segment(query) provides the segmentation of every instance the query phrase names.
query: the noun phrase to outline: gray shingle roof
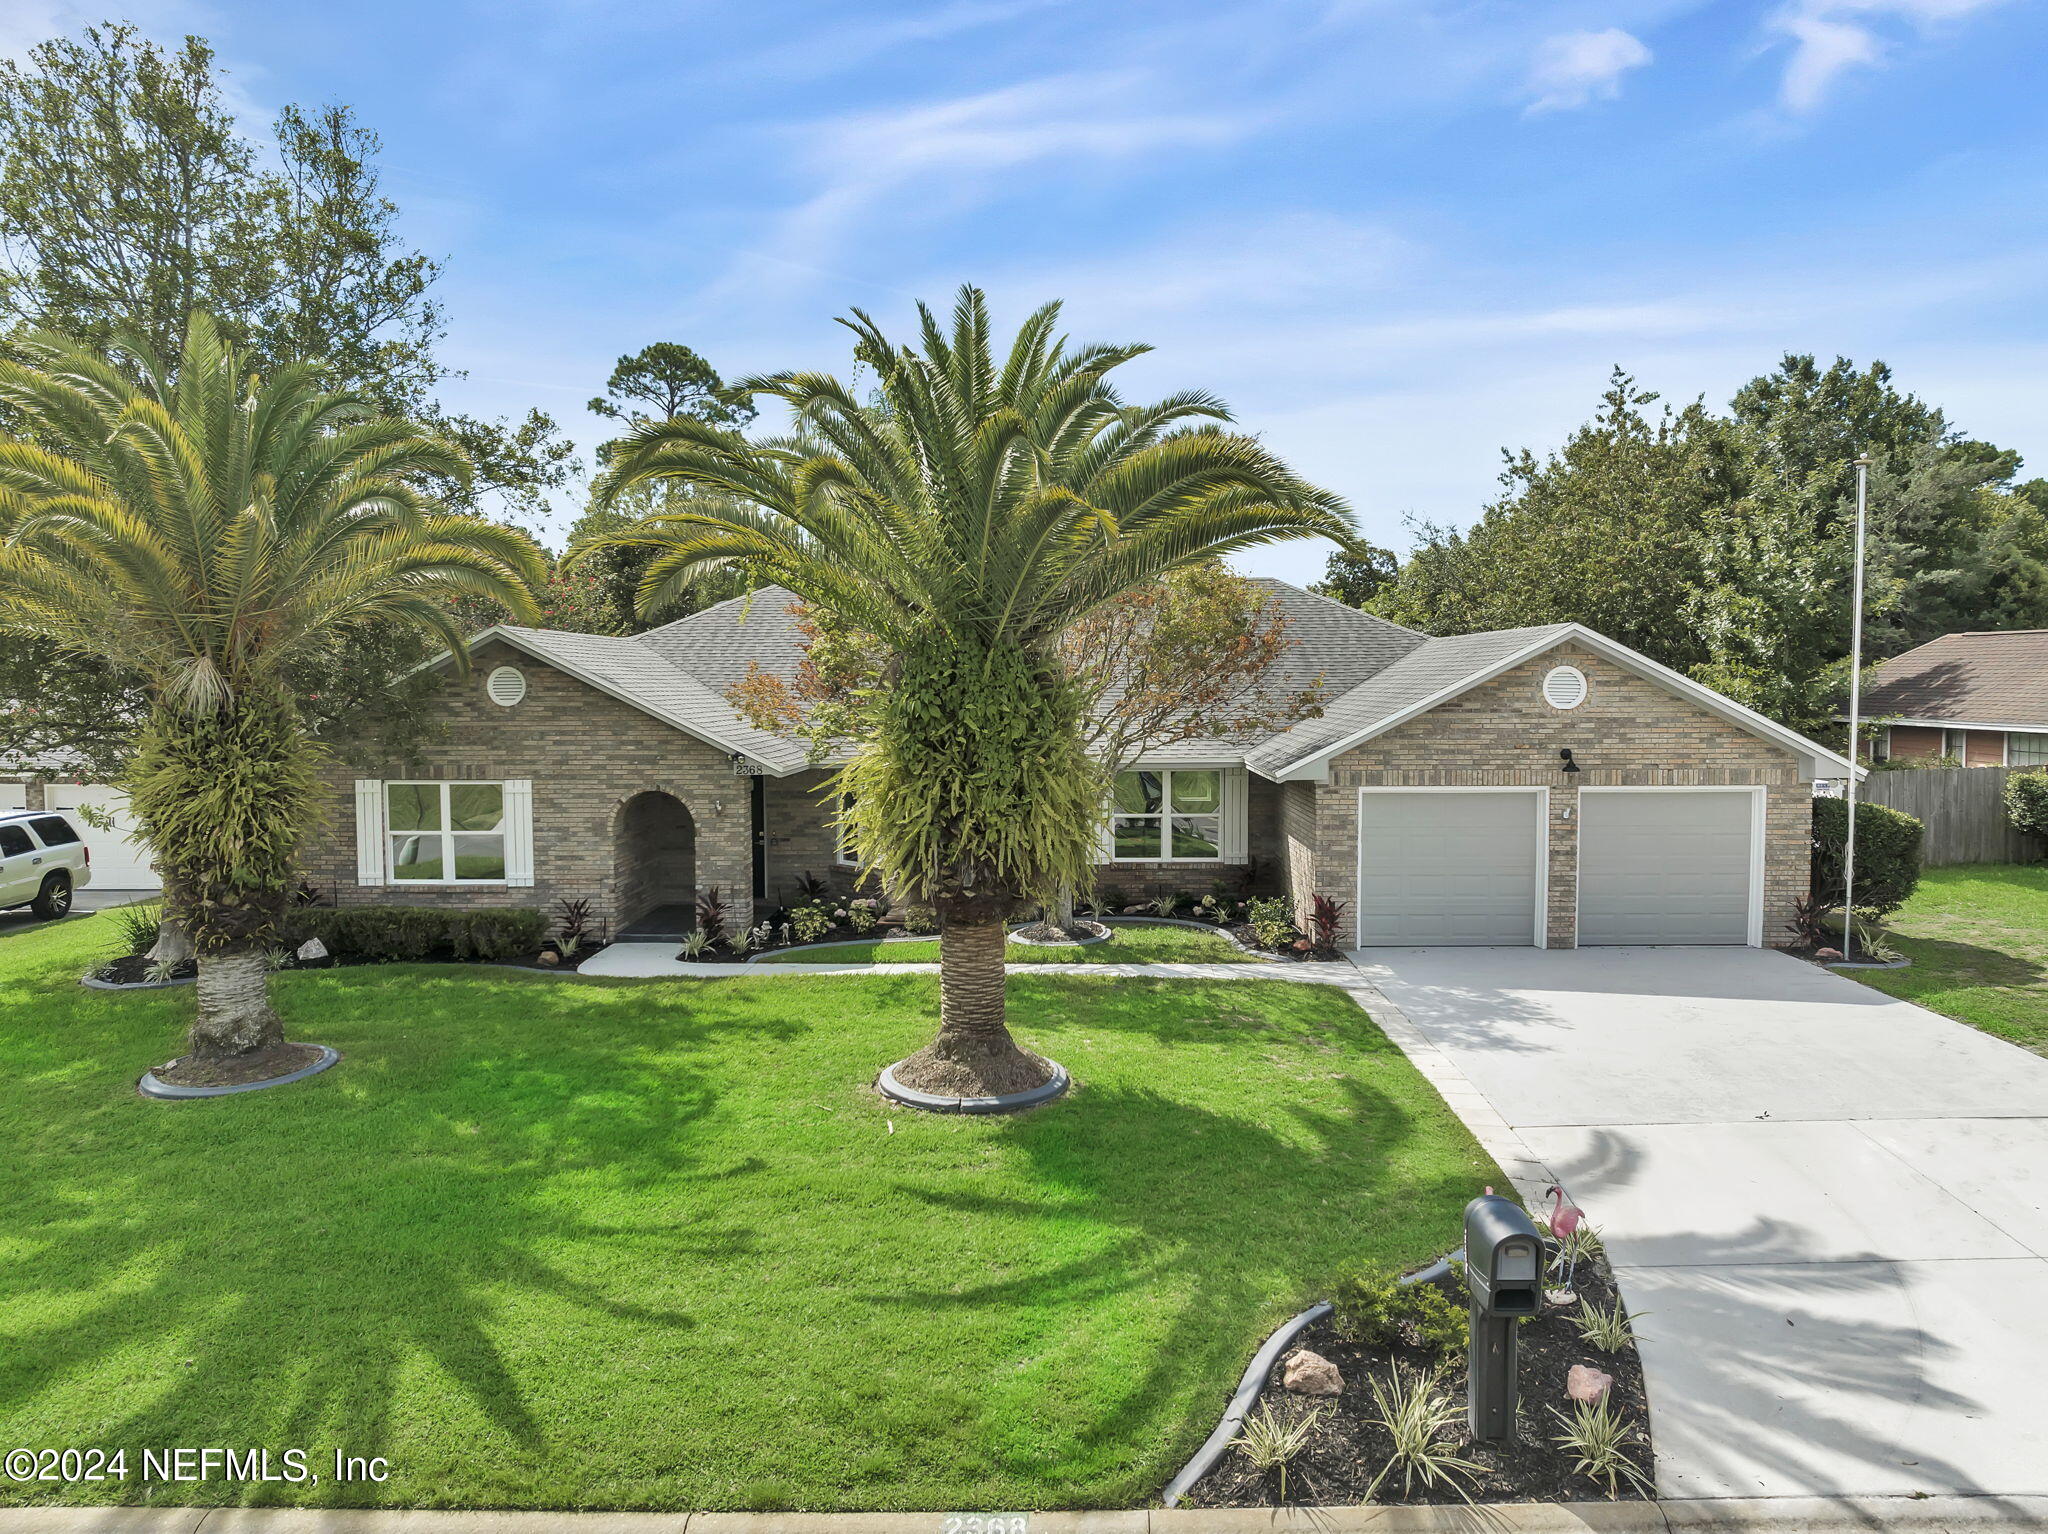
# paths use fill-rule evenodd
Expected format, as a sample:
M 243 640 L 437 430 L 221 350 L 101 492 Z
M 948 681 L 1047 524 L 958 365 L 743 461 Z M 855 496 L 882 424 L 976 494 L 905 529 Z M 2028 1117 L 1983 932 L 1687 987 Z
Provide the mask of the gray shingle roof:
M 1371 728 L 1416 703 L 1476 677 L 1518 652 L 1540 645 L 1546 638 L 1562 639 L 1571 629 L 1562 624 L 1420 640 L 1388 665 L 1327 704 L 1322 717 L 1301 722 L 1247 751 L 1246 762 L 1253 770 L 1271 776 Z
M 2048 729 L 2048 630 L 1962 632 L 1947 634 L 1881 664 L 1862 701 L 1865 717 L 1893 717 L 2007 725 L 2030 730 Z
M 730 751 L 741 751 L 779 774 L 799 770 L 806 764 L 802 742 L 759 730 L 742 718 L 724 697 L 637 639 L 507 626 L 497 631 L 520 647 L 574 675 L 578 675 L 651 714 Z

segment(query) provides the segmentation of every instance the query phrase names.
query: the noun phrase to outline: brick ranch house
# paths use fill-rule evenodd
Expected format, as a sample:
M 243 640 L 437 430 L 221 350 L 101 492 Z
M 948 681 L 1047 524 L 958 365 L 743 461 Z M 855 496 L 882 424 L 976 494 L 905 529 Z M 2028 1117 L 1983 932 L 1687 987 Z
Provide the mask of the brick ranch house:
M 2048 630 L 1964 631 L 1944 635 L 1884 662 L 1875 672 L 1863 700 L 1863 716 L 1881 723 L 1863 749 L 1881 759 L 1922 762 L 1949 758 L 1961 766 L 2048 766 Z
M 1293 683 L 1321 677 L 1324 713 L 1259 740 L 1179 743 L 1119 777 L 1098 878 L 1130 893 L 1236 887 L 1289 895 L 1301 908 L 1318 891 L 1344 900 L 1359 945 L 1778 944 L 1808 880 L 1811 780 L 1850 770 L 1836 754 L 1582 626 L 1567 624 L 1434 639 L 1279 582 L 1264 582 L 1287 620 Z M 788 676 L 802 654 L 789 594 L 773 587 L 628 639 L 504 626 L 471 641 L 473 672 L 439 694 L 444 743 L 415 760 L 356 759 L 334 773 L 335 812 L 309 854 L 307 874 L 346 902 L 543 906 L 585 897 L 623 934 L 669 935 L 698 889 L 719 887 L 734 918 L 790 899 L 796 877 L 809 871 L 850 892 L 858 875 L 835 840 L 823 769 L 807 764 L 801 743 L 752 728 L 725 699 L 750 664 Z

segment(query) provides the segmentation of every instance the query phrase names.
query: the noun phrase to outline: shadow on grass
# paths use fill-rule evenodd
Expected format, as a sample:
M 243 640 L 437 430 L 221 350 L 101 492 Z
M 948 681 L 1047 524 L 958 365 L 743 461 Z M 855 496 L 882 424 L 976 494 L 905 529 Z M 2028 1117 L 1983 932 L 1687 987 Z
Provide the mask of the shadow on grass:
M 1893 934 L 1892 941 L 1915 962 L 1911 970 L 1896 972 L 1906 976 L 1918 971 L 1921 978 L 1968 986 L 2007 987 L 2040 986 L 2048 975 L 2048 968 L 2039 961 L 1999 949 L 1947 939 Z
M 707 1220 L 596 1225 L 562 1196 L 581 1177 L 612 1184 L 743 1179 L 761 1170 L 758 1161 L 708 1162 L 696 1150 L 697 1129 L 719 1098 L 691 1062 L 729 1029 L 677 1012 L 657 1040 L 622 1038 L 586 1017 L 560 983 L 538 979 L 529 1009 L 500 981 L 482 1006 L 472 988 L 420 967 L 349 976 L 291 976 L 278 987 L 290 1034 L 338 1043 L 344 1067 L 293 1089 L 211 1101 L 148 1104 L 93 1077 L 42 1078 L 46 1099 L 74 1091 L 99 1099 L 71 1118 L 65 1142 L 38 1145 L 33 1176 L 6 1177 L 10 1260 L 0 1266 L 0 1316 L 11 1317 L 0 1362 L 0 1411 L 14 1411 L 86 1377 L 119 1384 L 93 1434 L 102 1445 L 391 1445 L 405 1434 L 386 1414 L 419 1369 L 439 1370 L 478 1419 L 478 1450 L 515 1460 L 540 1456 L 547 1439 L 498 1343 L 504 1312 L 534 1299 L 669 1329 L 695 1325 L 689 1312 L 605 1285 L 603 1253 L 657 1246 L 678 1265 L 712 1262 L 751 1250 L 751 1231 Z M 226 1484 L 191 1489 L 193 1501 L 283 1500 L 262 1488 Z M 580 1274 L 544 1255 L 576 1249 Z M 327 1485 L 288 1500 L 331 1501 Z

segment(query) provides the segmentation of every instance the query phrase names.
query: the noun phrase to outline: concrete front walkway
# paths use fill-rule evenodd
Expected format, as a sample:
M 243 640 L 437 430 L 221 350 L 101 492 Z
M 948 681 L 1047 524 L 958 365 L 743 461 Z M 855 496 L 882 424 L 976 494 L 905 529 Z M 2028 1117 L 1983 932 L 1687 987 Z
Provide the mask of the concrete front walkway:
M 1462 1073 L 1477 1096 L 1567 1185 L 1604 1237 L 1640 1329 L 1657 1439 L 1660 1492 L 1667 1497 L 2048 1493 L 2048 1060 L 1794 959 L 1753 949 L 1374 950 L 1355 957 L 1381 991 Z

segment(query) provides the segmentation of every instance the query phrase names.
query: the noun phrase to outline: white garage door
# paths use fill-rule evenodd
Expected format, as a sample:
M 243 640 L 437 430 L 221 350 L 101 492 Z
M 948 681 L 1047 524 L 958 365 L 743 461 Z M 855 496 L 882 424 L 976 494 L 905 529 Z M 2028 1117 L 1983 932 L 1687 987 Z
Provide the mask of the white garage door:
M 26 808 L 26 785 L 18 782 L 0 782 L 0 811 L 15 810 Z
M 1588 789 L 1581 793 L 1578 888 L 1580 945 L 1689 944 L 1747 944 L 1755 941 L 1752 900 L 1757 845 L 1755 821 L 1759 796 L 1748 790 L 1683 790 L 1643 792 Z
M 1537 942 L 1544 794 L 1535 790 L 1419 791 L 1360 790 L 1358 939 L 1360 946 L 1529 946 Z
M 47 805 L 60 810 L 75 810 L 84 805 L 112 816 L 115 830 L 105 831 L 74 814 L 72 820 L 91 852 L 92 885 L 97 889 L 155 891 L 161 886 L 150 864 L 147 848 L 135 835 L 126 795 L 107 787 L 51 784 L 45 788 Z

